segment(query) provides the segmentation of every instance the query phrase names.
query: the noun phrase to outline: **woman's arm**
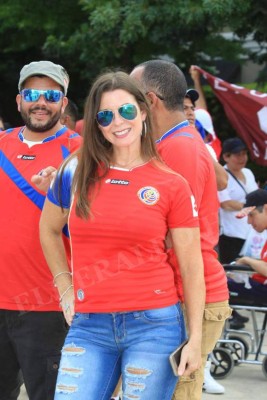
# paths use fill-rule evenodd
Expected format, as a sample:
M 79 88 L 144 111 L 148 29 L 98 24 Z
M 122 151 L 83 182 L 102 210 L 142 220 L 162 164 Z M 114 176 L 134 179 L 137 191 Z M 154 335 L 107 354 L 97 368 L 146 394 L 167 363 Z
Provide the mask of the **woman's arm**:
M 234 200 L 228 200 L 220 203 L 220 207 L 225 210 L 228 211 L 240 211 L 244 207 L 244 203 Z
M 254 270 L 258 273 L 266 277 L 267 277 L 267 264 L 266 262 L 262 260 L 258 260 L 251 257 L 245 256 L 243 257 L 242 257 L 237 260 L 236 261 L 237 264 L 241 264 L 248 265 Z
M 178 262 L 182 278 L 185 302 L 189 333 L 189 341 L 183 351 L 178 373 L 180 375 L 188 375 L 201 366 L 201 352 L 202 326 L 205 298 L 204 270 L 200 244 L 200 235 L 199 228 L 176 228 L 170 230 L 174 249 Z
M 46 199 L 40 219 L 40 239 L 43 251 L 47 262 L 54 279 L 54 283 L 58 289 L 59 293 L 59 299 L 67 322 L 70 326 L 74 313 L 74 297 L 72 283 L 72 278 L 68 266 L 68 262 L 62 236 L 62 230 L 68 219 L 69 210 L 63 209 Z
M 228 179 L 228 175 L 227 173 L 221 164 L 212 158 L 212 160 L 215 172 L 216 177 L 217 189 L 219 191 L 223 190 L 227 187 Z

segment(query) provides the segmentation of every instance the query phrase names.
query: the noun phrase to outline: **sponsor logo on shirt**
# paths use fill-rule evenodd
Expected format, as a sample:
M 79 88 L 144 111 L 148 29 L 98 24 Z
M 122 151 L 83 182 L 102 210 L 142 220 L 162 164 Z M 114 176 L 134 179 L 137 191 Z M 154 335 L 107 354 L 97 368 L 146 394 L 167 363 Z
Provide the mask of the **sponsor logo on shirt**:
M 149 205 L 155 205 L 158 201 L 160 197 L 158 190 L 153 187 L 148 186 L 140 189 L 137 194 L 139 198 L 144 204 Z
M 129 185 L 130 182 L 128 180 L 112 179 L 108 179 L 104 182 L 106 183 L 118 185 Z
M 27 160 L 34 160 L 36 157 L 36 155 L 18 155 L 17 157 L 18 159 Z

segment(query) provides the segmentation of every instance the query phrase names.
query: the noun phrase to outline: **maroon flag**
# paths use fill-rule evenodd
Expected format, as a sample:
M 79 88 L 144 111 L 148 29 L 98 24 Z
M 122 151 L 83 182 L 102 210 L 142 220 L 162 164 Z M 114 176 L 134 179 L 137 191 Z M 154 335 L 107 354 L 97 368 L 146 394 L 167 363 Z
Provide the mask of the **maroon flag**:
M 238 134 L 244 141 L 248 147 L 252 159 L 259 165 L 267 166 L 267 93 L 262 93 L 254 90 L 250 90 L 238 85 L 232 84 L 210 74 L 196 66 L 196 67 L 211 86 L 214 93 L 223 106 L 228 119 Z

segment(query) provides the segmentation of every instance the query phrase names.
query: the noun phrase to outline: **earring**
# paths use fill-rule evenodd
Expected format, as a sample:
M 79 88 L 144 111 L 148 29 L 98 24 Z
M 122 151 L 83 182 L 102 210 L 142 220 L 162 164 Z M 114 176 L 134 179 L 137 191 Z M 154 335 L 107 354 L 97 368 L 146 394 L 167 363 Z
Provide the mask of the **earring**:
M 147 126 L 145 121 L 143 121 L 143 129 L 141 135 L 141 136 L 146 137 L 147 133 Z

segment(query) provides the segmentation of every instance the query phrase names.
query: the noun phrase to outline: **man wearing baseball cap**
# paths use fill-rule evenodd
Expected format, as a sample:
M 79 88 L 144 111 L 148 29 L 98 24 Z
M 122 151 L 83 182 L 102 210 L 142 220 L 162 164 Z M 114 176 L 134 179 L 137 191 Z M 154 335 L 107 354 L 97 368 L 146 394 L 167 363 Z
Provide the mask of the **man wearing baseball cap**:
M 53 280 L 43 255 L 39 239 L 39 220 L 45 197 L 45 193 L 35 187 L 31 179 L 34 174 L 42 174 L 42 170 L 48 166 L 56 169 L 66 157 L 80 146 L 81 137 L 60 123 L 60 118 L 68 102 L 67 95 L 69 76 L 63 67 L 48 61 L 36 61 L 24 66 L 20 73 L 18 88 L 19 92 L 16 98 L 17 106 L 25 125 L 17 128 L 6 130 L 0 141 L 0 184 L 1 188 L 0 205 L 0 256 L 1 260 L 0 301 L 0 400 L 15 400 L 19 396 L 22 372 L 26 389 L 30 400 L 53 400 L 61 349 L 66 333 L 65 321 L 60 310 L 58 295 L 54 287 L 59 282 Z M 68 244 L 67 236 L 63 235 L 67 248 Z M 64 275 L 57 278 L 64 281 Z
M 228 279 L 228 284 L 230 292 L 236 296 L 240 296 L 253 304 L 262 304 L 264 298 L 267 303 L 267 240 L 261 251 L 261 259 L 253 259 L 255 258 L 245 256 L 240 258 L 236 261 L 236 264 L 246 265 L 250 266 L 254 273 L 252 275 L 249 279 L 249 285 L 245 285 L 244 283 L 239 283 L 235 282 L 231 279 Z M 263 232 L 267 227 L 267 191 L 262 189 L 258 189 L 246 195 L 246 201 L 243 209 L 235 216 L 238 218 L 248 217 L 247 222 L 258 232 Z

